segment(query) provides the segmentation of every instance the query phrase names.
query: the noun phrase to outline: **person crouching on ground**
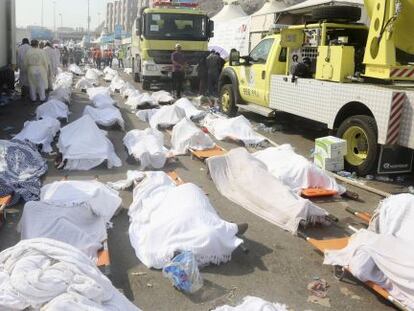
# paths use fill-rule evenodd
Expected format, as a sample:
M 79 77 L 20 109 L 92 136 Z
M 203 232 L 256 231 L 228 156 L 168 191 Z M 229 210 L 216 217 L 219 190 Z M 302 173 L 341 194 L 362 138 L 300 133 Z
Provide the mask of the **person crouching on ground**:
M 185 69 L 187 64 L 185 58 L 185 57 L 182 52 L 181 53 L 182 48 L 180 44 L 176 44 L 175 48 L 175 52 L 172 53 L 171 58 L 171 59 L 173 66 L 172 78 L 173 90 L 175 93 L 177 98 L 181 98 L 181 95 L 185 78 Z
M 43 50 L 39 49 L 39 42 L 36 40 L 31 40 L 31 46 L 32 48 L 27 51 L 24 61 L 24 66 L 27 68 L 28 74 L 30 93 L 30 97 L 33 103 L 37 100 L 37 94 L 42 102 L 46 100 L 45 90 L 48 88 L 48 67 L 49 65 L 46 53 Z

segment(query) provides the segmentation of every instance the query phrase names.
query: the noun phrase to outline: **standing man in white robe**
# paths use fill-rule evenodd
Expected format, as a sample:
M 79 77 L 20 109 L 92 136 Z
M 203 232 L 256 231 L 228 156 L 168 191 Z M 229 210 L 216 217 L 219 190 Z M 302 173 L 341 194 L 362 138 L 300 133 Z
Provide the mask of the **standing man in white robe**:
M 44 49 L 43 49 L 46 53 L 48 57 L 49 62 L 48 75 L 48 79 L 49 89 L 53 88 L 52 87 L 53 81 L 55 77 L 57 72 L 57 68 L 56 57 L 54 49 L 51 46 L 50 42 L 47 42 Z
M 45 90 L 48 88 L 48 68 L 49 64 L 47 56 L 45 52 L 41 49 L 39 49 L 39 42 L 36 40 L 32 40 L 31 43 L 32 49 L 28 50 L 25 57 L 24 61 L 24 65 L 28 71 L 28 76 L 30 91 L 30 97 L 33 103 L 37 100 L 37 95 L 39 95 L 39 98 L 42 102 L 46 100 Z
M 22 43 L 18 49 L 17 54 L 17 66 L 20 72 L 19 79 L 21 90 L 22 97 L 26 97 L 28 92 L 29 85 L 27 68 L 25 67 L 24 62 L 25 57 L 28 50 L 31 49 L 28 38 L 23 38 Z
M 54 47 L 54 50 L 56 62 L 57 67 L 56 68 L 56 76 L 58 73 L 58 69 L 61 63 L 61 53 L 59 48 L 56 44 Z

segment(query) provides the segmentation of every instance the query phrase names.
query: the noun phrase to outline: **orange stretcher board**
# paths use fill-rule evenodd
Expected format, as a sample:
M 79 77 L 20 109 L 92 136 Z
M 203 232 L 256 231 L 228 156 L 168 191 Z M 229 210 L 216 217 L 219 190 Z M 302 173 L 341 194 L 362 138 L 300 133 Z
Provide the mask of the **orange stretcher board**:
M 6 196 L 0 197 L 0 210 L 2 210 L 11 202 L 12 198 L 11 194 Z
M 101 249 L 98 253 L 97 266 L 102 270 L 105 275 L 109 275 L 110 273 L 110 257 L 109 252 L 108 243 L 109 242 L 105 241 L 103 243 L 103 249 Z
M 308 198 L 327 197 L 329 197 L 337 195 L 339 193 L 336 191 L 327 189 L 319 188 L 306 188 L 308 189 L 303 189 L 301 193 L 302 196 Z
M 328 250 L 339 250 L 344 248 L 348 245 L 349 237 L 335 239 L 321 240 L 313 239 L 306 236 L 306 241 L 323 254 Z M 376 293 L 392 303 L 399 309 L 405 311 L 409 310 L 400 302 L 388 293 L 385 289 L 378 285 L 372 282 L 368 281 L 363 283 Z
M 214 156 L 220 156 L 226 154 L 227 151 L 223 148 L 217 145 L 214 148 L 205 150 L 196 150 L 190 149 L 191 155 L 196 158 L 197 158 L 202 161 Z
M 174 181 L 174 182 L 177 186 L 180 185 L 184 184 L 184 182 L 175 171 L 171 171 L 166 174 Z

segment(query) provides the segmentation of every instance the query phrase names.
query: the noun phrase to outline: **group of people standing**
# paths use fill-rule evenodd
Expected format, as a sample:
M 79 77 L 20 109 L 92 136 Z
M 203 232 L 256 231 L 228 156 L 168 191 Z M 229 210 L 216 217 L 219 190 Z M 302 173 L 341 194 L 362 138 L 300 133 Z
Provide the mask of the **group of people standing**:
M 113 50 L 111 49 L 106 49 L 102 51 L 100 48 L 96 48 L 91 51 L 91 55 L 93 62 L 95 65 L 97 69 L 102 69 L 102 67 L 108 67 L 112 68 L 113 64 L 113 60 L 115 56 L 118 60 L 118 67 L 120 68 L 124 68 L 124 66 L 125 52 L 121 48 L 115 55 Z
M 55 76 L 57 74 L 61 56 L 60 51 L 57 47 L 53 47 L 49 42 L 41 43 L 37 40 L 32 40 L 31 42 L 26 38 L 24 38 L 17 52 L 17 65 L 20 72 L 19 79 L 22 91 L 22 96 L 26 97 L 28 92 L 33 103 L 39 98 L 40 101 L 46 101 L 46 91 L 52 88 L 52 84 Z

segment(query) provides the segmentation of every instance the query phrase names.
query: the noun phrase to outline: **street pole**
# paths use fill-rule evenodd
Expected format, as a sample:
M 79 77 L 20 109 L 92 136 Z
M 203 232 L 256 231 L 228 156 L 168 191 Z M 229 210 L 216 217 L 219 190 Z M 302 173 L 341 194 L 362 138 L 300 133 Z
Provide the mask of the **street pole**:
M 53 7 L 54 11 L 53 12 L 54 28 L 54 34 L 55 38 L 57 37 L 56 28 L 56 1 L 53 1 Z
M 90 20 L 91 22 L 90 15 L 90 0 L 88 0 L 88 27 L 87 31 L 88 35 L 88 44 L 90 41 Z
M 44 0 L 42 0 L 41 5 L 41 27 L 45 26 L 44 25 Z
M 62 31 L 63 25 L 63 17 L 62 13 L 59 13 L 60 18 L 60 22 L 61 26 L 59 27 L 61 27 L 61 31 Z

